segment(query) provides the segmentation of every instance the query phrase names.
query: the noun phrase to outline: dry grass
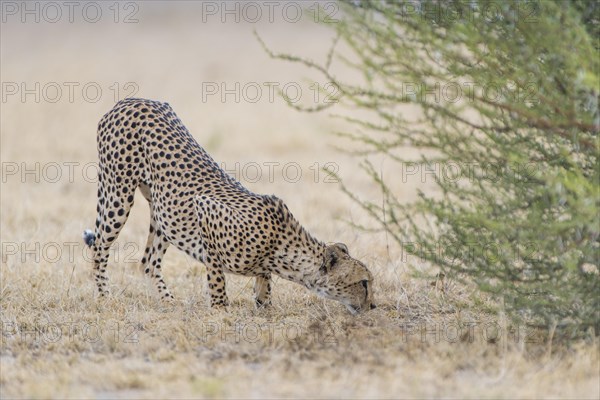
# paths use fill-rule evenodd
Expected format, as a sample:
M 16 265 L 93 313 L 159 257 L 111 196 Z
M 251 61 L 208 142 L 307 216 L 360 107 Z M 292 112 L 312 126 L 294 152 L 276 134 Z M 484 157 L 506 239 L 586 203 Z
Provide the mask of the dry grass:
M 72 103 L 64 98 L 55 103 L 11 96 L 1 103 L 2 157 L 0 303 L 2 330 L 0 353 L 0 398 L 207 398 L 332 397 L 355 398 L 599 398 L 599 346 L 594 340 L 567 349 L 505 326 L 502 318 L 490 312 L 490 304 L 466 288 L 450 282 L 430 282 L 411 278 L 409 264 L 423 269 L 417 260 L 403 260 L 385 236 L 357 232 L 342 221 L 366 222 L 364 214 L 321 175 L 315 180 L 313 165 L 335 162 L 347 184 L 365 197 L 378 198 L 378 193 L 360 171 L 355 160 L 332 149 L 335 138 L 325 133 L 340 127 L 325 115 L 296 113 L 279 101 L 220 101 L 216 96 L 202 103 L 201 83 L 301 82 L 308 99 L 308 85 L 299 80 L 307 71 L 269 60 L 251 34 L 255 26 L 271 46 L 316 58 L 322 56 L 330 37 L 310 23 L 242 24 L 198 23 L 197 5 L 187 3 L 185 10 L 160 14 L 142 2 L 136 24 L 115 24 L 105 18 L 97 24 L 75 23 L 24 23 L 11 19 L 2 26 L 2 81 L 34 86 L 35 82 L 98 82 L 105 94 L 95 103 L 85 101 L 79 92 Z M 147 230 L 147 206 L 140 197 L 121 236 L 110 267 L 112 298 L 96 300 L 90 266 L 80 239 L 82 230 L 92 225 L 95 217 L 95 184 L 82 178 L 84 164 L 95 161 L 95 125 L 113 103 L 111 84 L 137 82 L 139 96 L 169 101 L 201 144 L 231 169 L 239 161 L 241 169 L 253 162 L 262 166 L 263 178 L 254 183 L 249 175 L 241 179 L 253 191 L 280 195 L 304 225 L 322 240 L 347 242 L 353 254 L 370 265 L 376 278 L 377 310 L 352 318 L 341 305 L 317 298 L 300 287 L 279 279 L 275 282 L 273 310 L 254 310 L 250 279 L 228 276 L 228 292 L 233 304 L 226 312 L 211 311 L 206 304 L 204 266 L 171 249 L 164 260 L 166 281 L 178 299 L 172 306 L 158 303 L 152 284 L 142 275 L 137 263 Z M 282 178 L 282 165 L 295 161 L 302 169 L 302 178 L 293 183 Z M 408 201 L 418 181 L 396 186 Z M 59 163 L 64 176 L 54 183 L 50 163 Z M 40 162 L 40 173 L 21 176 L 22 162 L 30 169 Z M 264 162 L 279 162 L 271 182 Z M 65 162 L 76 162 L 72 181 Z M 8 172 L 14 162 L 19 169 L 15 176 Z M 390 166 L 380 160 L 382 173 Z

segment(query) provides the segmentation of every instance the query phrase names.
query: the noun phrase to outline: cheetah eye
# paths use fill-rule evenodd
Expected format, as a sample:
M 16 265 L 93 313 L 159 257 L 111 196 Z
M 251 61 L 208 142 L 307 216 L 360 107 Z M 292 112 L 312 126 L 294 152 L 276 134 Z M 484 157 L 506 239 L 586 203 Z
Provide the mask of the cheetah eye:
M 365 289 L 368 290 L 368 280 L 361 280 L 360 282 Z

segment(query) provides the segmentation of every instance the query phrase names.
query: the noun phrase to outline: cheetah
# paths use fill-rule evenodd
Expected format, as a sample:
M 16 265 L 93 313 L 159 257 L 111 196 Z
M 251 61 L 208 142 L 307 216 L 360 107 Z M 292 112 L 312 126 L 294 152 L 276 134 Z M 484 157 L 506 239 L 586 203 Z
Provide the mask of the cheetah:
M 347 246 L 341 243 L 327 244 L 316 239 L 297 221 L 282 200 L 273 195 L 254 194 L 224 171 L 196 141 L 167 103 L 144 99 L 128 98 L 117 103 L 99 122 L 97 140 L 99 159 L 97 216 L 94 230 L 84 231 L 84 241 L 92 249 L 95 278 L 100 297 L 109 293 L 106 269 L 110 247 L 127 221 L 138 188 L 149 204 L 150 216 L 149 233 L 141 262 L 142 268 L 153 280 L 161 298 L 168 300 L 173 298 L 162 277 L 161 262 L 170 244 L 206 265 L 210 307 L 225 307 L 229 304 L 226 292 L 225 272 L 255 277 L 254 298 L 257 308 L 271 306 L 271 279 L 273 274 L 302 285 L 320 296 L 342 302 L 352 314 L 373 308 L 373 276 L 364 264 L 350 256 Z

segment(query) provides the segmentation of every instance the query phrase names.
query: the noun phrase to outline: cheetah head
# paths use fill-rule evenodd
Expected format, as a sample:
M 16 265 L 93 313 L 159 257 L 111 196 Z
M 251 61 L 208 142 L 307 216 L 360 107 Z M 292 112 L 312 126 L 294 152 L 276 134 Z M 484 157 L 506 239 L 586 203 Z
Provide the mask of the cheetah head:
M 314 280 L 307 286 L 321 296 L 327 298 L 338 301 L 345 305 L 352 314 L 354 314 L 376 308 L 373 302 L 373 277 L 371 273 L 363 263 L 355 259 L 349 255 L 348 248 L 343 243 L 338 243 L 327 246 L 324 253 L 324 261 L 316 275 Z

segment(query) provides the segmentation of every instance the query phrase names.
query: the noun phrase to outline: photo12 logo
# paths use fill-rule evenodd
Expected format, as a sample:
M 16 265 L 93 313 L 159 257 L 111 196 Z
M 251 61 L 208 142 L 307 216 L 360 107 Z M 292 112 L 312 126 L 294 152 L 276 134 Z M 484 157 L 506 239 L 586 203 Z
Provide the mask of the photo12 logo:
M 400 0 L 396 2 L 399 9 L 397 15 L 404 20 L 427 22 L 438 25 L 442 25 L 459 21 L 467 21 L 472 23 L 479 20 L 488 23 L 501 23 L 506 24 L 507 19 L 513 22 L 537 23 L 541 12 L 541 5 L 539 0 L 528 0 L 512 2 L 501 0 L 492 0 L 479 2 L 466 0 L 462 1 L 406 1 Z M 360 4 L 360 0 L 356 0 L 355 4 Z
M 14 22 L 23 23 L 55 23 L 64 22 L 73 23 L 78 22 L 97 23 L 103 20 L 116 23 L 138 23 L 139 3 L 130 1 L 122 2 L 104 2 L 70 1 L 59 2 L 51 1 L 2 1 L 1 4 L 2 23 Z
M 110 321 L 106 322 L 101 320 L 93 321 L 59 321 L 37 320 L 32 323 L 28 322 L 8 321 L 0 321 L 0 341 L 5 342 L 13 340 L 18 340 L 22 342 L 40 344 L 81 342 L 90 344 L 106 342 L 129 344 L 139 344 L 141 328 L 139 323 L 132 322 Z
M 539 102 L 538 96 L 539 92 L 537 82 L 524 82 L 518 84 L 512 80 L 502 85 L 491 82 L 484 83 L 464 81 L 465 82 L 448 81 L 444 82 L 440 81 L 427 83 L 406 81 L 399 84 L 398 91 L 399 96 L 405 101 L 411 102 L 439 104 L 444 103 L 476 102 L 499 103 L 510 101 L 519 102 L 528 105 L 533 105 Z
M 287 183 L 297 183 L 304 178 L 308 178 L 315 183 L 339 183 L 337 176 L 339 169 L 339 165 L 334 162 L 327 162 L 323 163 L 315 162 L 306 169 L 301 166 L 298 162 L 291 161 L 286 163 L 274 162 L 251 162 L 243 163 L 235 162 L 233 165 L 222 162 L 220 165 L 222 169 L 237 180 L 247 183 L 256 183 L 262 181 L 266 181 L 270 183 L 275 183 L 276 179 L 280 179 Z
M 203 344 L 212 341 L 238 343 L 242 342 L 251 343 L 259 343 L 270 345 L 279 342 L 294 342 L 303 338 L 308 339 L 324 345 L 337 345 L 338 341 L 335 329 L 331 326 L 326 326 L 323 330 L 316 326 L 310 327 L 306 327 L 298 323 L 289 321 L 269 322 L 251 322 L 238 320 L 233 322 L 204 321 L 196 331 L 196 339 Z
M 309 165 L 304 165 L 295 161 L 282 162 L 274 161 L 265 161 L 259 162 L 251 161 L 242 163 L 238 162 L 232 163 L 221 162 L 220 167 L 232 177 L 242 182 L 250 183 L 265 182 L 272 183 L 281 181 L 287 183 L 296 183 L 302 180 L 315 183 L 339 183 L 338 175 L 340 167 L 337 163 L 328 161 L 322 162 L 316 161 Z M 37 162 L 23 162 L 5 161 L 0 164 L 1 168 L 1 176 L 0 180 L 2 184 L 18 182 L 24 184 L 57 184 L 83 182 L 94 184 L 98 182 L 99 167 L 98 162 L 63 161 Z
M 414 182 L 424 183 L 447 182 L 457 183 L 461 181 L 475 183 L 482 181 L 487 181 L 492 183 L 505 180 L 525 182 L 538 176 L 540 172 L 544 170 L 545 165 L 535 162 L 512 163 L 508 162 L 497 163 L 489 162 L 485 163 L 464 161 L 462 162 L 449 161 L 445 162 L 403 162 L 399 164 L 399 172 L 401 183 Z
M 539 338 L 535 335 L 535 331 L 522 326 L 517 326 L 503 327 L 498 321 L 488 321 L 452 322 L 432 322 L 408 323 L 400 325 L 399 339 L 404 342 L 408 342 L 409 339 L 418 340 L 424 343 L 439 343 L 444 342 L 452 344 L 461 342 L 466 343 L 472 343 L 483 340 L 488 343 L 496 343 L 502 341 L 511 341 L 515 343 L 523 342 L 526 343 L 535 343 L 539 342 Z
M 244 22 L 252 24 L 262 22 L 274 23 L 276 22 L 297 23 L 303 20 L 311 20 L 315 22 L 334 23 L 338 22 L 339 11 L 340 11 L 338 3 L 334 1 L 258 1 L 202 1 L 202 22 L 239 23 Z
M 74 241 L 4 241 L 0 242 L 0 261 L 5 264 L 10 263 L 14 265 L 26 265 L 31 263 L 38 264 L 43 263 L 54 266 L 70 265 L 82 262 L 90 264 L 94 262 L 94 255 L 92 250 L 80 240 Z M 109 253 L 108 262 L 139 265 L 143 257 L 143 250 L 137 242 L 122 242 L 110 247 Z
M 20 162 L 6 161 L 1 163 L 1 183 L 5 184 L 9 182 L 32 183 L 73 183 L 80 180 L 89 183 L 97 183 L 99 167 L 97 162 L 92 162 L 82 163 L 77 161 L 47 162 Z
M 533 241 L 525 241 L 507 244 L 503 242 L 489 241 L 484 241 L 468 243 L 457 243 L 453 244 L 438 242 L 432 245 L 418 242 L 401 241 L 401 249 L 400 258 L 403 263 L 409 263 L 415 266 L 427 266 L 426 260 L 430 260 L 435 263 L 450 267 L 454 266 L 458 267 L 466 263 L 471 264 L 485 260 L 486 264 L 499 265 L 509 260 L 520 267 L 515 269 L 515 277 L 519 274 L 526 277 L 533 273 L 529 265 L 538 263 L 541 259 L 540 244 Z
M 326 82 L 322 84 L 318 82 L 312 82 L 308 87 L 304 86 L 297 82 L 280 82 L 270 81 L 268 82 L 202 82 L 201 91 L 201 98 L 203 103 L 219 101 L 223 103 L 231 102 L 236 103 L 256 103 L 261 102 L 274 103 L 277 97 L 282 97 L 286 101 L 293 104 L 301 102 L 310 102 L 316 104 L 328 104 L 337 103 L 340 95 L 340 90 L 333 82 Z
M 1 100 L 3 104 L 14 102 L 26 103 L 30 102 L 37 103 L 66 103 L 64 102 L 73 103 L 79 102 L 90 103 L 97 103 L 104 97 L 109 96 L 112 101 L 117 102 L 125 98 L 135 96 L 139 91 L 139 85 L 135 82 L 127 82 L 123 83 L 115 82 L 107 85 L 92 81 L 86 82 L 67 81 L 61 82 L 27 82 L 3 81 L 1 84 Z

